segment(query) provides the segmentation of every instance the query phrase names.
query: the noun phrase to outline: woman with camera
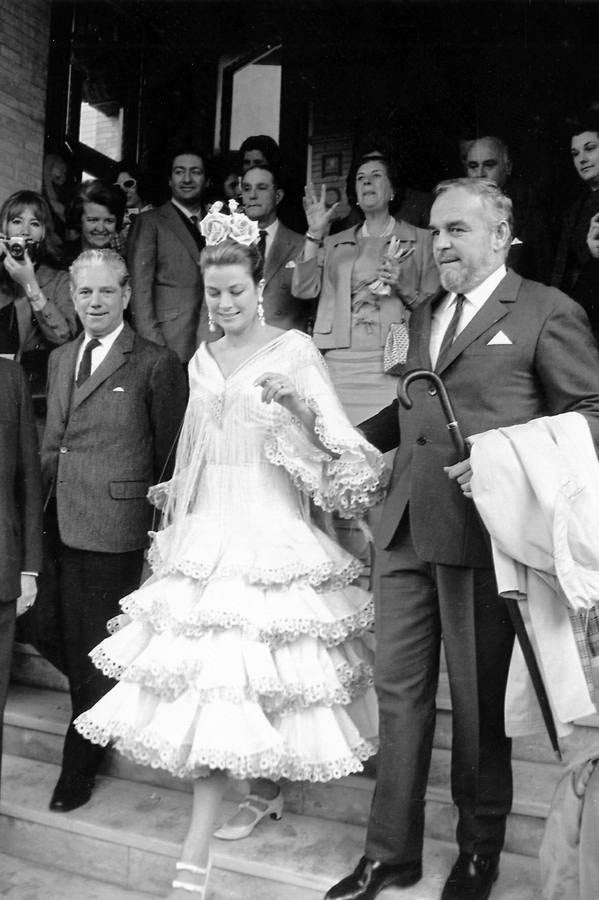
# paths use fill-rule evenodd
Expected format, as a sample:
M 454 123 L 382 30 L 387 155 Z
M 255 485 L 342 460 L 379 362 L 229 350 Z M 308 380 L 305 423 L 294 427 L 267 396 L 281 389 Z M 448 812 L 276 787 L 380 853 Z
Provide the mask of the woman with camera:
M 7 356 L 21 362 L 28 378 L 33 396 L 43 396 L 45 392 L 47 358 L 52 347 L 66 342 L 77 333 L 77 320 L 70 294 L 68 274 L 59 270 L 49 248 L 52 244 L 52 218 L 47 204 L 40 194 L 30 191 L 18 191 L 7 199 L 0 210 L 0 344 L 0 355 Z

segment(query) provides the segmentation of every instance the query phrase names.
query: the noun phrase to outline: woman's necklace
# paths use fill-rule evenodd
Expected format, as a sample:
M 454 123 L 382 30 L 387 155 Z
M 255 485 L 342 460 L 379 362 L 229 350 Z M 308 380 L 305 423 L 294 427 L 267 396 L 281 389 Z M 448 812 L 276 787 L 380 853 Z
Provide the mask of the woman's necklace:
M 365 237 L 385 237 L 389 236 L 392 232 L 394 228 L 395 224 L 395 219 L 391 216 L 389 216 L 387 223 L 379 234 L 372 234 L 369 229 L 367 222 L 368 221 L 364 221 L 362 228 L 362 235 Z

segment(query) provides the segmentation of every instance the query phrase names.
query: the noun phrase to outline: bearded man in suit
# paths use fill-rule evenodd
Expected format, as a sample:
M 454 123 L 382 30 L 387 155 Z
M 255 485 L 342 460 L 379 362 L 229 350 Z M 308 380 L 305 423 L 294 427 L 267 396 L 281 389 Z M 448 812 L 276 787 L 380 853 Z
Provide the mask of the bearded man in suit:
M 16 617 L 32 605 L 36 596 L 36 577 L 42 566 L 42 494 L 36 426 L 29 387 L 21 366 L 13 361 L 0 358 L 0 634 L 0 764 L 2 752 L 2 722 L 8 689 Z
M 441 900 L 487 900 L 497 877 L 506 821 L 512 802 L 511 745 L 504 728 L 504 697 L 514 633 L 503 603 L 499 600 L 489 546 L 470 497 L 470 462 L 455 463 L 455 454 L 435 389 L 422 379 L 412 386 L 413 409 L 399 408 L 397 401 L 361 425 L 368 439 L 384 451 L 399 446 L 377 536 L 375 584 L 377 654 L 375 676 L 380 712 L 380 755 L 364 855 L 353 872 L 326 893 L 328 900 L 372 900 L 387 886 L 409 886 L 421 878 L 425 795 L 432 749 L 441 635 L 447 660 L 453 712 L 452 793 L 459 814 L 457 832 L 459 855 L 444 886 Z M 407 369 L 434 368 L 443 379 L 466 436 L 572 410 L 585 414 L 596 444 L 599 438 L 599 354 L 582 307 L 555 289 L 526 280 L 504 267 L 512 236 L 512 202 L 492 181 L 464 178 L 439 184 L 431 213 L 434 255 L 444 291 L 418 307 L 411 319 Z
M 253 165 L 243 173 L 241 185 L 242 202 L 247 216 L 258 223 L 260 239 L 259 244 L 264 260 L 264 278 L 263 301 L 265 319 L 268 324 L 284 329 L 294 328 L 307 332 L 310 318 L 314 310 L 314 303 L 292 296 L 291 285 L 295 261 L 303 249 L 305 237 L 285 227 L 278 218 L 278 207 L 284 196 L 276 170 L 266 165 Z
M 71 266 L 71 294 L 84 330 L 80 338 L 61 347 L 50 355 L 46 427 L 42 447 L 42 469 L 48 495 L 48 532 L 57 534 L 56 557 L 64 660 L 69 681 L 73 714 L 65 739 L 61 774 L 50 802 L 50 809 L 64 813 L 88 801 L 105 750 L 85 740 L 72 728 L 75 717 L 98 701 L 113 683 L 92 664 L 87 654 L 107 635 L 106 622 L 119 613 L 119 600 L 138 587 L 153 513 L 146 497 L 149 486 L 170 474 L 176 438 L 186 405 L 187 389 L 184 371 L 175 353 L 135 334 L 122 318 L 130 296 L 127 267 L 121 257 L 111 250 L 83 252 Z
M 203 197 L 207 182 L 205 154 L 201 150 L 186 146 L 174 153 L 171 159 L 169 178 L 171 197 L 166 203 L 137 217 L 129 235 L 128 248 L 128 263 L 131 276 L 131 320 L 134 329 L 143 337 L 175 351 L 183 363 L 187 363 L 202 340 L 209 338 L 207 313 L 203 301 L 203 285 L 199 265 L 200 254 L 205 242 L 199 230 L 199 222 L 204 214 Z

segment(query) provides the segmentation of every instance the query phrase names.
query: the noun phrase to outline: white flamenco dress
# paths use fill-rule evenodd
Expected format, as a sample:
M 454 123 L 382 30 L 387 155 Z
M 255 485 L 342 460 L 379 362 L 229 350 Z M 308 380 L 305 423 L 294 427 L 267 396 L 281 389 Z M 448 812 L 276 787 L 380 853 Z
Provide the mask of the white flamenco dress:
M 93 742 L 114 747 L 130 759 L 185 777 L 200 777 L 212 769 L 225 770 L 234 777 L 324 781 L 362 770 L 362 762 L 376 752 L 377 714 L 372 679 L 372 598 L 354 583 L 362 566 L 310 520 L 308 497 L 324 510 L 337 510 L 346 516 L 359 515 L 382 497 L 383 456 L 350 425 L 333 390 L 323 360 L 307 336 L 292 330 L 272 339 L 225 379 L 206 345 L 202 344 L 189 364 L 190 396 L 172 480 L 151 489 L 149 498 L 163 510 L 163 529 L 151 534 L 151 578 L 121 602 L 125 624 L 90 653 L 95 665 L 119 683 L 74 723 L 80 733 Z M 264 404 L 255 382 L 265 371 L 286 374 L 316 414 L 316 432 L 329 454 L 314 446 L 301 424 L 277 403 Z

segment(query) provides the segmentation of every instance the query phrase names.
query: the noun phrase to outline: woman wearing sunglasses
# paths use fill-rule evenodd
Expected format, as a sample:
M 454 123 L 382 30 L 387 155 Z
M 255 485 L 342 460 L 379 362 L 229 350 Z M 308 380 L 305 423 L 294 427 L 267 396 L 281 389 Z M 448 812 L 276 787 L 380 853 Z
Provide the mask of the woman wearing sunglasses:
M 120 233 L 121 242 L 125 248 L 130 229 L 137 215 L 153 208 L 153 204 L 146 202 L 142 199 L 143 182 L 140 171 L 134 165 L 128 165 L 120 170 L 116 180 L 115 185 L 121 188 L 125 195 L 126 201 L 126 208 Z

